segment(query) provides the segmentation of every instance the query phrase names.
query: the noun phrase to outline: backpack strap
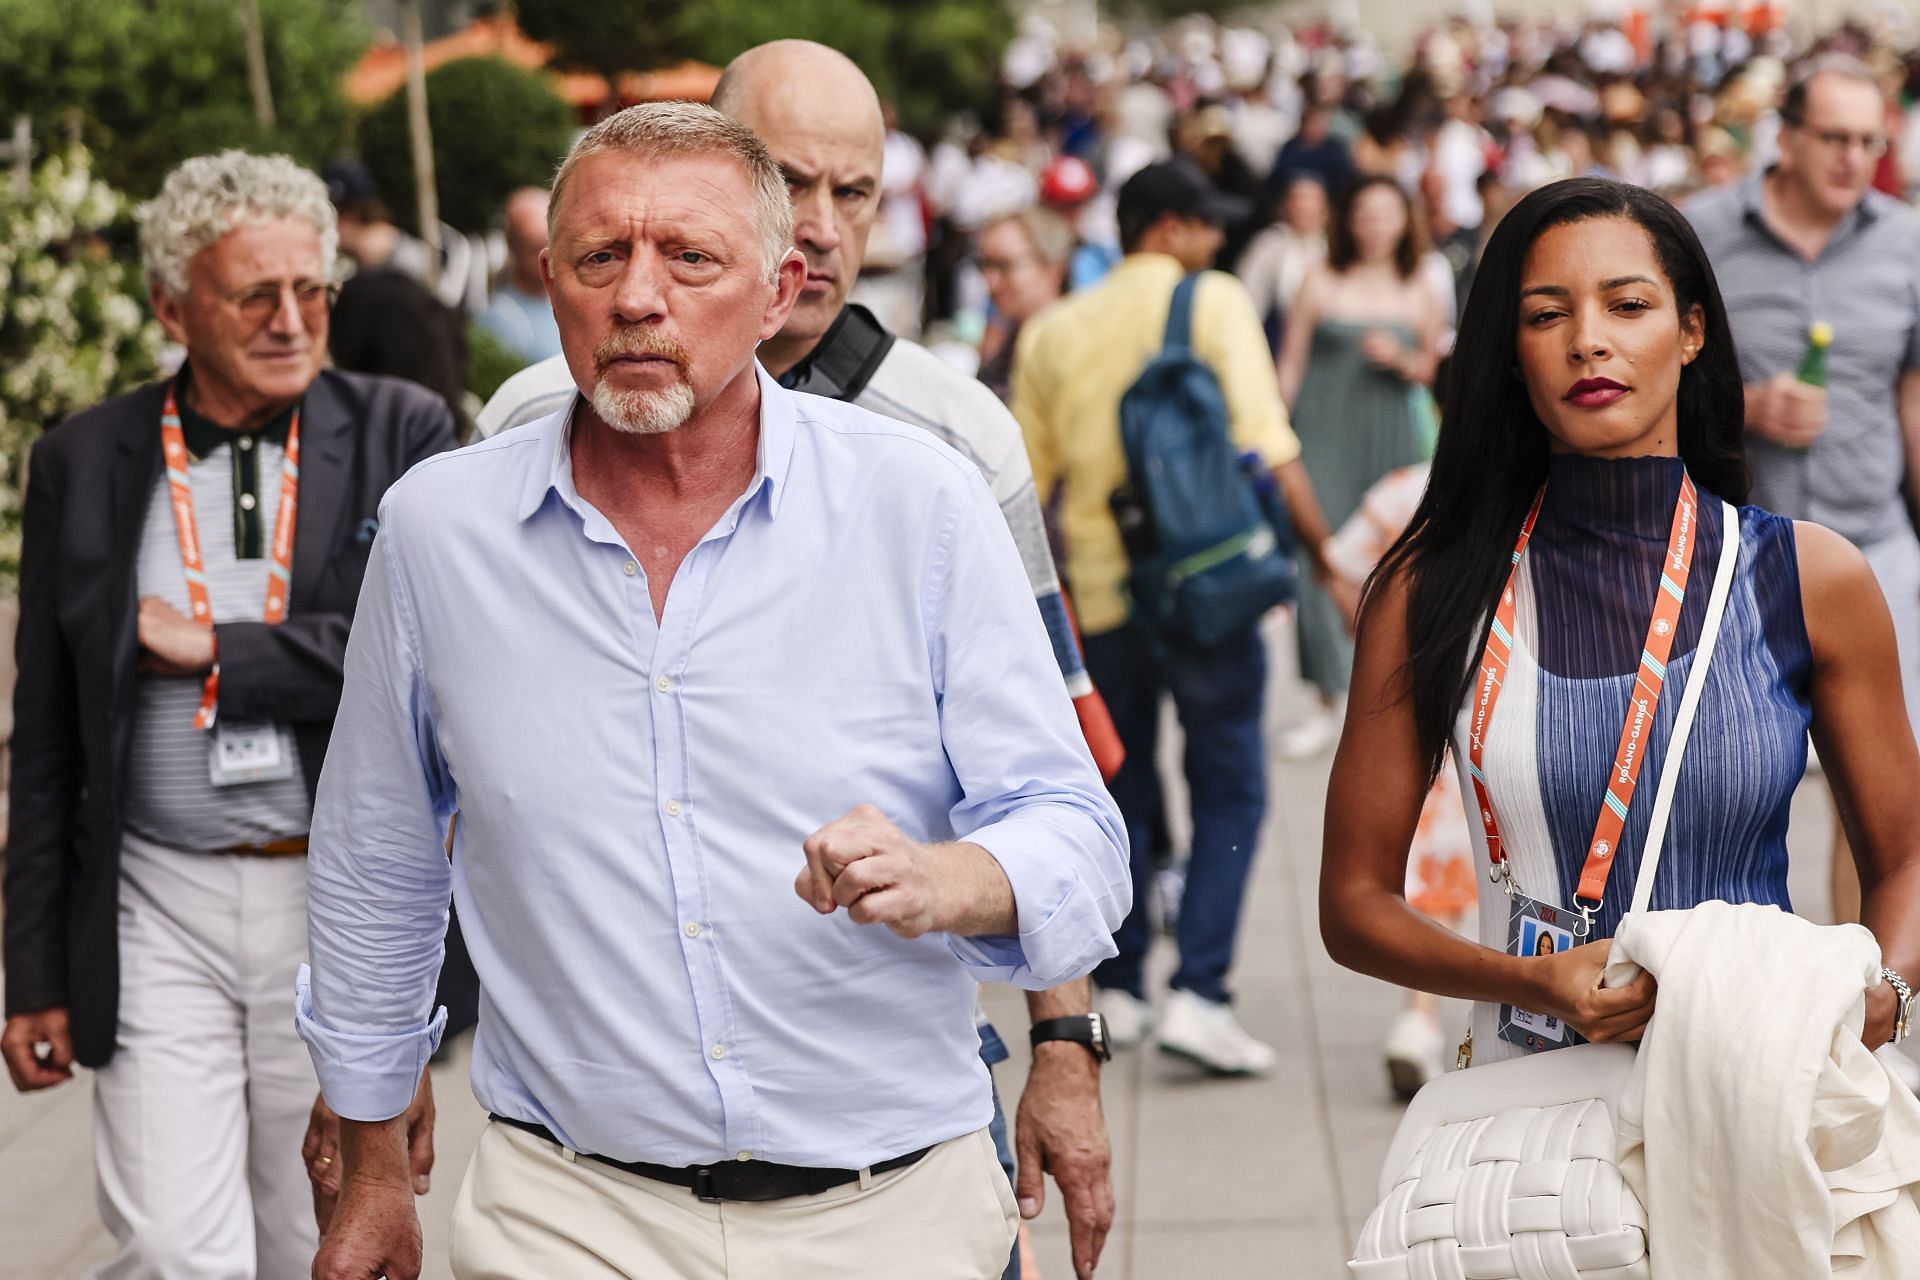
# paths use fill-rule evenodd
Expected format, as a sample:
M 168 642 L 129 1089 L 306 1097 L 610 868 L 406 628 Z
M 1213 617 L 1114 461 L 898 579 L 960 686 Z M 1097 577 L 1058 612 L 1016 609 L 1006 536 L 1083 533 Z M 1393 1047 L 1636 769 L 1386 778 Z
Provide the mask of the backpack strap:
M 1176 288 L 1172 296 L 1162 350 L 1189 347 L 1192 305 L 1200 273 L 1193 273 L 1185 276 Z

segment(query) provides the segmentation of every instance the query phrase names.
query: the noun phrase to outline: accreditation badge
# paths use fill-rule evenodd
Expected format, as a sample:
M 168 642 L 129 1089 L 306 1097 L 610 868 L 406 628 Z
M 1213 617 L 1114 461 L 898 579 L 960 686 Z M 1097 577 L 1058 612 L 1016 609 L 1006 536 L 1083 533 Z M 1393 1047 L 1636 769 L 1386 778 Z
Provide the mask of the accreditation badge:
M 1577 941 L 1571 926 L 1580 920 L 1579 914 L 1532 899 L 1518 890 L 1511 892 L 1507 952 L 1520 957 L 1547 957 L 1573 948 Z M 1531 1052 L 1546 1051 L 1584 1042 L 1584 1038 L 1556 1017 L 1502 1004 L 1496 1030 L 1500 1038 Z
M 269 722 L 230 723 L 219 719 L 211 730 L 209 748 L 210 781 L 217 787 L 288 779 L 294 775 L 294 759 L 290 731 L 287 727 Z

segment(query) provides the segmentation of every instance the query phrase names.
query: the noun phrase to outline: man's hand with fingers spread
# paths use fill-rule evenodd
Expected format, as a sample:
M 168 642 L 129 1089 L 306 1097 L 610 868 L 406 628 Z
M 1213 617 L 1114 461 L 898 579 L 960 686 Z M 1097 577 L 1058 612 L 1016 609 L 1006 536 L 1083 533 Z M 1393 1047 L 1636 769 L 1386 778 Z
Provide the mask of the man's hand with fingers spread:
M 796 893 L 823 915 L 844 907 L 857 924 L 884 924 L 902 938 L 915 938 L 933 931 L 964 936 L 1017 933 L 1018 925 L 1012 886 L 996 859 L 979 845 L 963 842 L 921 844 L 910 839 L 872 805 L 862 805 L 810 835 L 802 845 L 807 864 L 795 879 Z

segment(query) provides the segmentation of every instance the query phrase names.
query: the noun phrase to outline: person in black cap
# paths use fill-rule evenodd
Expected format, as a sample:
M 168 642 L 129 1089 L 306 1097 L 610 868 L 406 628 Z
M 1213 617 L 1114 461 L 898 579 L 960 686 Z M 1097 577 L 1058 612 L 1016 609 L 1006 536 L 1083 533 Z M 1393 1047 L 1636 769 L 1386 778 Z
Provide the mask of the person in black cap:
M 1134 908 L 1116 936 L 1118 954 L 1094 971 L 1111 1039 L 1120 1046 L 1144 1039 L 1157 1018 L 1144 984 L 1152 820 L 1161 803 L 1154 772 L 1159 703 L 1171 692 L 1187 738 L 1185 765 L 1194 819 L 1189 869 L 1177 929 L 1180 963 L 1159 1029 L 1159 1046 L 1221 1074 L 1260 1074 L 1274 1066 L 1276 1052 L 1244 1029 L 1230 1008 L 1227 980 L 1246 882 L 1265 809 L 1262 705 L 1267 655 L 1256 625 L 1204 650 L 1151 638 L 1131 619 L 1124 589 L 1129 560 L 1109 499 L 1129 479 L 1119 422 L 1119 402 L 1163 342 L 1172 296 L 1184 277 L 1201 272 L 1192 298 L 1191 351 L 1218 376 L 1234 446 L 1270 471 L 1286 497 L 1301 545 L 1319 576 L 1327 578 L 1321 547 L 1328 535 L 1279 396 L 1275 370 L 1260 320 L 1244 287 L 1231 275 L 1208 270 L 1223 239 L 1222 226 L 1247 213 L 1247 202 L 1220 193 L 1189 159 L 1176 159 L 1142 168 L 1120 190 L 1117 213 L 1124 258 L 1104 282 L 1068 296 L 1024 325 L 1014 359 L 1012 408 L 1024 431 L 1042 504 L 1057 498 L 1068 588 L 1077 605 L 1088 671 L 1108 703 L 1126 754 L 1109 786 L 1129 826 L 1135 887 Z

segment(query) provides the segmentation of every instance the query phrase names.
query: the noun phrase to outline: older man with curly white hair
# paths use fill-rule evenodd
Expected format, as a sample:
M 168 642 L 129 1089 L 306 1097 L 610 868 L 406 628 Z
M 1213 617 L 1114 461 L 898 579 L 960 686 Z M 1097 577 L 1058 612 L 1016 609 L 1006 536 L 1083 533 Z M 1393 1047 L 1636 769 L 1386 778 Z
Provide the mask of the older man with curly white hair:
M 98 1201 L 119 1252 L 94 1275 L 235 1280 L 305 1276 L 316 1242 L 300 1145 L 316 1082 L 285 996 L 305 952 L 306 845 L 314 792 L 340 695 L 346 639 L 386 488 L 417 460 L 453 445 L 451 416 L 440 399 L 407 383 L 324 370 L 336 231 L 325 186 L 290 160 L 231 151 L 185 161 L 141 213 L 141 251 L 155 314 L 189 356 L 179 375 L 91 408 L 48 432 L 34 448 L 25 503 L 14 768 L 5 881 L 5 1030 L 0 1043 L 12 1081 L 23 1093 L 60 1084 L 76 1062 L 93 1068 Z M 432 1157 L 424 1142 L 412 1153 L 416 1186 Z M 423 1090 L 412 1110 L 423 1119 L 432 1104 Z

